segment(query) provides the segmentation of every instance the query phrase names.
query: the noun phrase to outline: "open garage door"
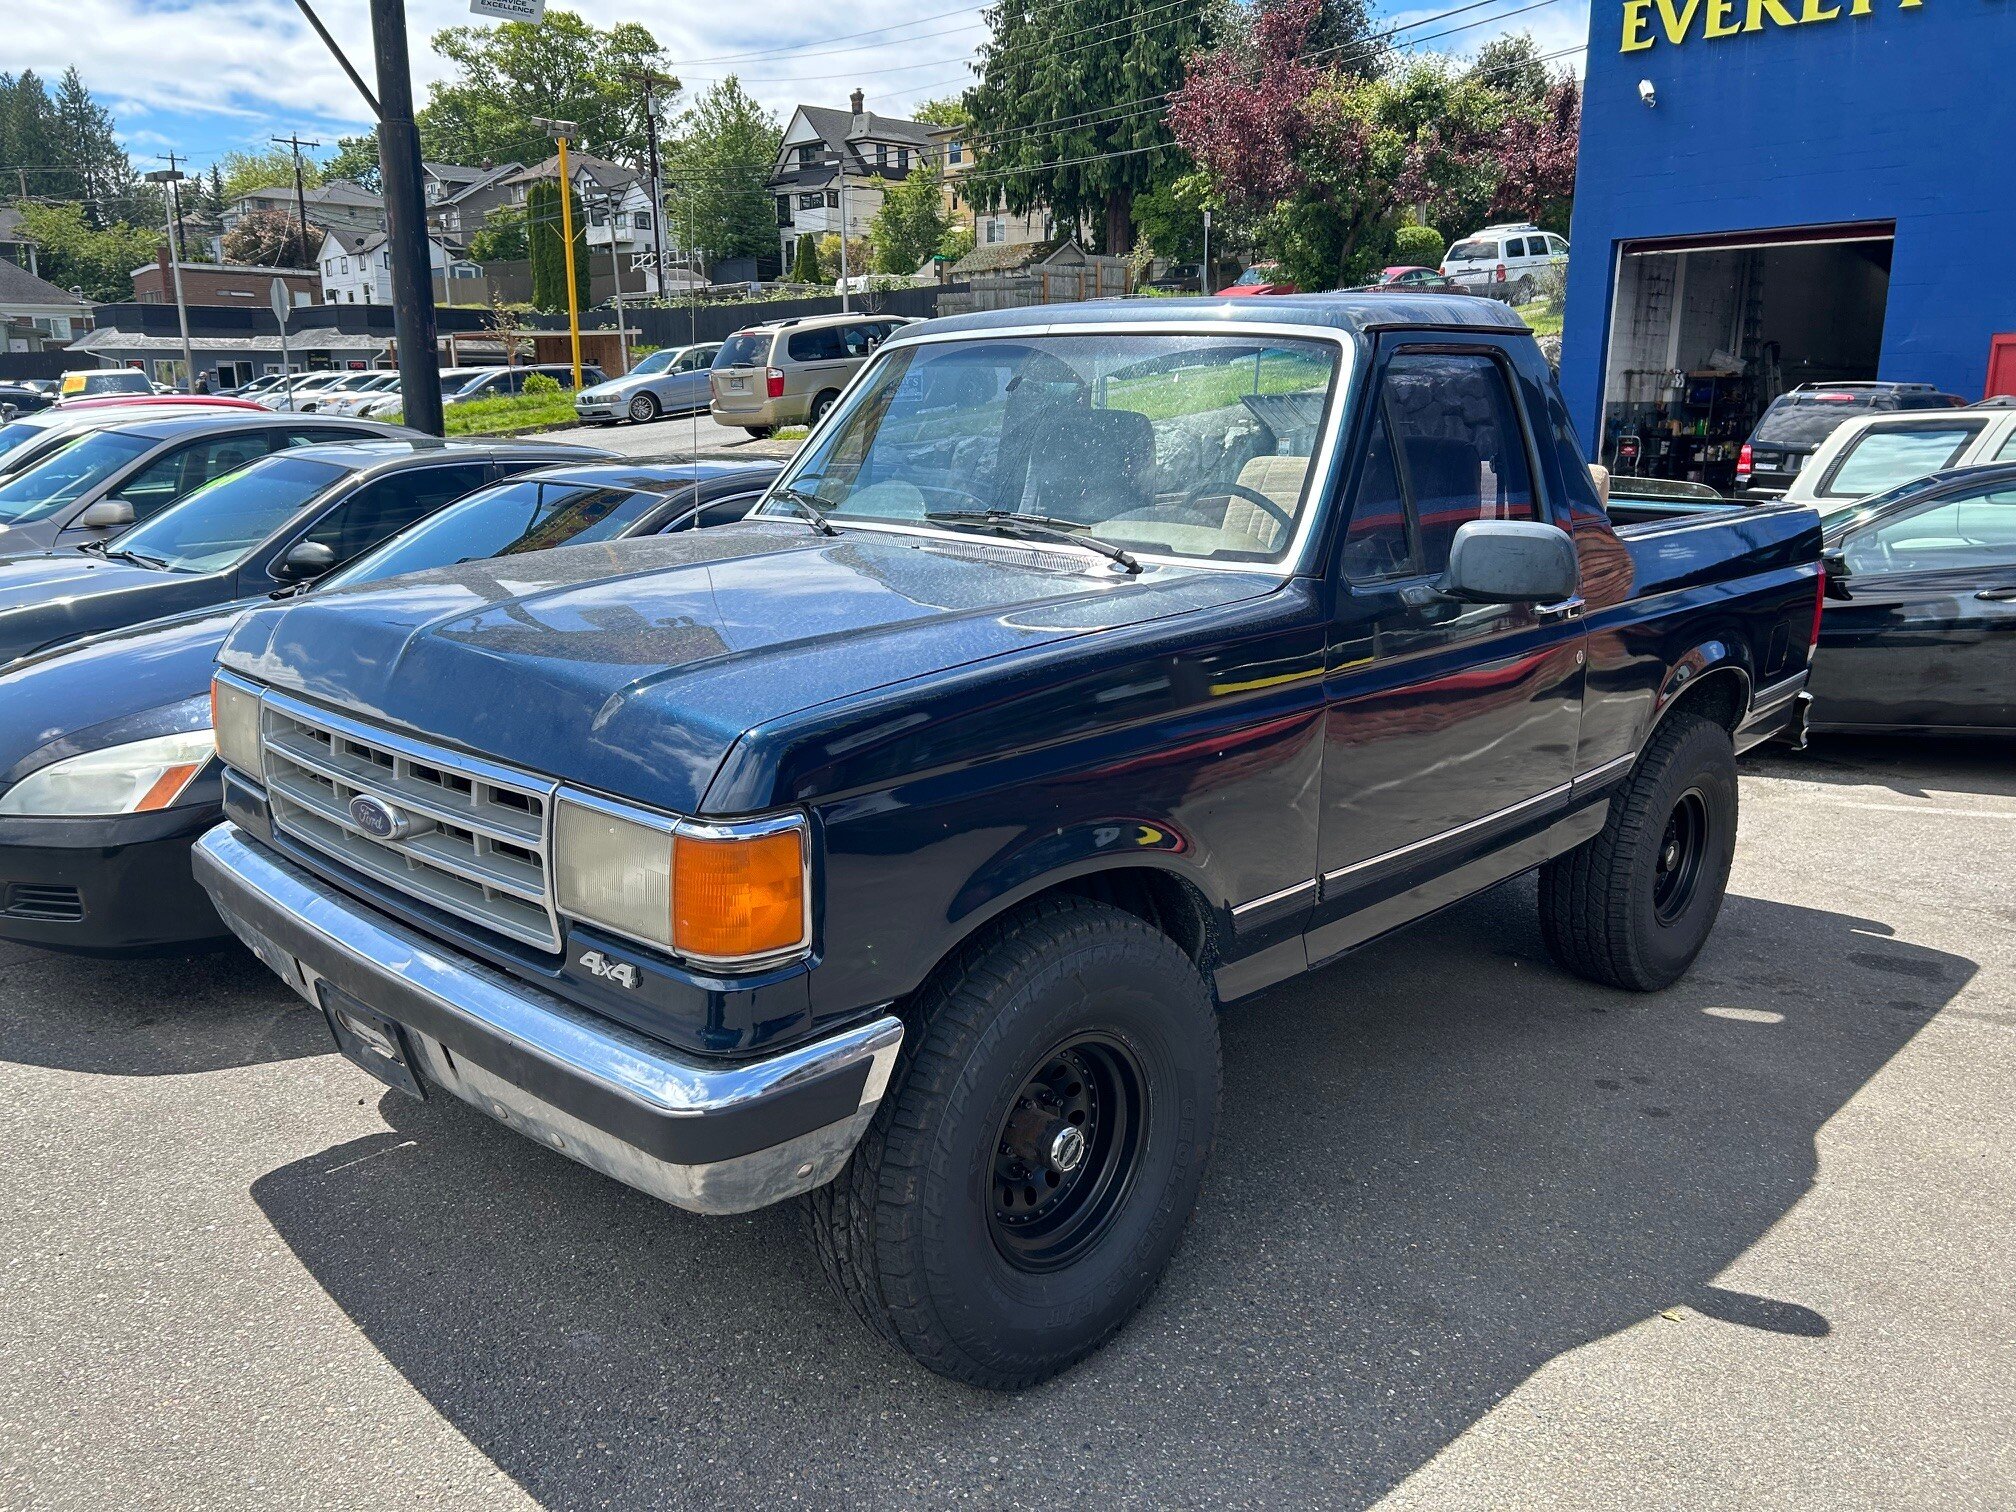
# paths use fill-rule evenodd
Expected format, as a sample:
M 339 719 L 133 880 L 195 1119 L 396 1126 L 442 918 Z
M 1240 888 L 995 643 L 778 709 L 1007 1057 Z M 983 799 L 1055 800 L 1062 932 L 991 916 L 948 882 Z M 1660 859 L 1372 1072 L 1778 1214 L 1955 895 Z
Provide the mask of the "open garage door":
M 1889 290 L 1894 224 L 1878 222 L 1626 242 L 1619 249 L 1603 398 L 1602 460 L 1618 472 L 1704 483 L 1726 493 L 1734 490 L 1738 452 L 1771 399 L 1803 383 L 1842 383 L 1876 378 Z

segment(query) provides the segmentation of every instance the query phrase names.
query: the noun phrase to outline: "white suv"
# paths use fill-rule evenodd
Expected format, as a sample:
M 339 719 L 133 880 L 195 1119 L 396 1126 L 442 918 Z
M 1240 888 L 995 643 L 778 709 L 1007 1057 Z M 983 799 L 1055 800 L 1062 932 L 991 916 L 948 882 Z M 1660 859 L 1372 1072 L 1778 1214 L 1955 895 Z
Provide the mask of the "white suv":
M 1784 502 L 1817 506 L 1827 516 L 1846 504 L 1934 472 L 1989 463 L 2016 461 L 2016 405 L 2002 398 L 1960 408 L 1879 413 L 1842 424 L 1818 446 L 1783 495 Z
M 1441 263 L 1440 272 L 1473 294 L 1506 299 L 1515 304 L 1526 303 L 1536 292 L 1544 275 L 1556 268 L 1565 267 L 1570 249 L 1565 239 L 1528 223 L 1492 225 L 1452 246 Z

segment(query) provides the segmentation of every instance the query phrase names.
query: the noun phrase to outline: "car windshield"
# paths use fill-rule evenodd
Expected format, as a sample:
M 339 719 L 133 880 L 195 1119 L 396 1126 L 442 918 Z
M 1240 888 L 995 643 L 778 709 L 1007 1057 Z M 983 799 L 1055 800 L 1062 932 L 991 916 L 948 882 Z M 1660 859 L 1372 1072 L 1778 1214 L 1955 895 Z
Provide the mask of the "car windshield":
M 630 369 L 630 376 L 654 374 L 667 370 L 679 359 L 684 349 L 674 348 L 661 348 L 643 358 Z
M 1052 527 L 1081 527 L 1100 541 L 1136 550 L 1205 560 L 1271 562 L 1287 555 L 1306 507 L 1311 459 L 1339 378 L 1339 348 L 1329 342 L 1268 337 L 1116 334 L 988 338 L 897 347 L 875 364 L 836 425 L 826 430 L 782 483 L 837 520 L 924 526 L 943 513 L 998 513 L 1007 522 L 968 522 L 1004 534 L 1018 516 Z M 789 514 L 782 501 L 771 501 L 765 515 Z
M 567 544 L 585 544 L 621 537 L 663 501 L 659 495 L 581 482 L 514 480 L 469 495 L 324 580 L 326 588 L 349 587 L 463 562 L 536 551 Z
M 0 458 L 4 458 L 27 444 L 47 437 L 50 433 L 50 427 L 24 420 L 17 420 L 0 426 Z
M 1856 500 L 1950 466 L 1982 427 L 1982 422 L 1870 429 L 1849 443 L 1819 493 L 1822 498 Z
M 114 475 L 157 443 L 149 438 L 117 432 L 103 431 L 79 434 L 42 461 L 0 483 L 0 523 L 25 524 L 48 517 Z
M 146 522 L 115 538 L 109 554 L 126 554 L 176 571 L 209 572 L 227 569 L 283 525 L 301 506 L 346 476 L 348 470 L 338 465 L 282 455 L 262 460 L 210 482 Z
M 1271 281 L 1273 270 L 1269 267 L 1257 266 L 1246 269 L 1235 281 L 1235 286 L 1253 287 L 1265 284 Z
M 1883 492 L 1848 499 L 1820 510 L 1823 533 L 1829 534 L 1852 517 L 1887 509 L 1920 493 L 1939 486 L 1943 478 L 1918 477 Z

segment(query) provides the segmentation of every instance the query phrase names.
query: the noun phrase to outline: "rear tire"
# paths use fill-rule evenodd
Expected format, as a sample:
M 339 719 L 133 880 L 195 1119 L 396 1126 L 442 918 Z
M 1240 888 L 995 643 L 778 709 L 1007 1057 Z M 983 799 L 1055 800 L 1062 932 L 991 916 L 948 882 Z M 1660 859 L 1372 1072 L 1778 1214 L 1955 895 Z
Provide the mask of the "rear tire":
M 984 1389 L 1017 1390 L 1058 1374 L 1103 1344 L 1144 1301 L 1170 1260 L 1195 1205 L 1212 1141 L 1221 1083 L 1215 1009 L 1200 973 L 1168 937 L 1132 914 L 1081 898 L 1056 898 L 1014 913 L 962 948 L 917 997 L 896 1075 L 866 1136 L 839 1178 L 804 1199 L 808 1231 L 829 1280 L 869 1327 L 937 1373 Z
M 1540 916 L 1545 943 L 1557 963 L 1576 975 L 1609 986 L 1641 992 L 1663 989 L 1684 974 L 1705 944 L 1723 902 L 1737 832 L 1738 794 L 1733 742 L 1721 724 L 1682 710 L 1660 723 L 1629 778 L 1612 796 L 1604 830 L 1575 850 L 1544 865 L 1540 877 Z
M 628 418 L 635 423 L 642 424 L 654 421 L 659 417 L 660 407 L 655 396 L 646 391 L 633 396 L 627 407 Z

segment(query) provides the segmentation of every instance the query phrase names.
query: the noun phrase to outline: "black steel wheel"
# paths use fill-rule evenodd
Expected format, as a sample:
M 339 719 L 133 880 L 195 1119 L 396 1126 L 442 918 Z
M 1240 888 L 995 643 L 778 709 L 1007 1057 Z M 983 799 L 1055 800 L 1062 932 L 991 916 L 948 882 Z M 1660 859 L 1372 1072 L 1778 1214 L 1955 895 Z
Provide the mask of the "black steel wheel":
M 1198 1199 L 1220 1092 L 1216 1010 L 1197 967 L 1165 934 L 1138 916 L 1082 897 L 1057 896 L 1030 905 L 991 925 L 953 954 L 906 1008 L 906 1039 L 894 1078 L 861 1145 L 837 1180 L 805 1199 L 808 1232 L 831 1283 L 872 1329 L 934 1371 L 985 1389 L 1012 1390 L 1053 1376 L 1097 1348 L 1139 1308 L 1165 1269 Z
M 1684 914 L 1697 890 L 1709 844 L 1709 819 L 1705 795 L 1696 786 L 1684 793 L 1669 815 L 1656 860 L 1653 898 L 1655 918 L 1668 927 Z

